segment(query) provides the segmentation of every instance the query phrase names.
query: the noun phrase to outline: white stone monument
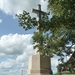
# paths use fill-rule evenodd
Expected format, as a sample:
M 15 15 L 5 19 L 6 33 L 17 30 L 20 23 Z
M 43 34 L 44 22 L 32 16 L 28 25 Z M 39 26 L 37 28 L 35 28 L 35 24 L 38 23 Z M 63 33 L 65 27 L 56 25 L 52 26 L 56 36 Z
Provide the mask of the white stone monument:
M 51 64 L 51 62 L 50 57 L 46 56 L 43 57 L 41 53 L 39 52 L 38 51 L 39 48 L 36 48 L 35 52 L 36 53 L 29 58 L 28 70 L 27 75 L 52 75 Z M 46 12 L 41 11 L 41 5 L 38 4 L 37 9 L 32 9 L 32 13 L 33 12 L 37 14 L 37 18 L 38 26 L 40 25 L 39 22 L 41 18 L 41 14 Z M 37 31 L 38 32 L 39 32 L 38 28 Z M 36 42 L 36 44 L 37 44 L 37 43 Z

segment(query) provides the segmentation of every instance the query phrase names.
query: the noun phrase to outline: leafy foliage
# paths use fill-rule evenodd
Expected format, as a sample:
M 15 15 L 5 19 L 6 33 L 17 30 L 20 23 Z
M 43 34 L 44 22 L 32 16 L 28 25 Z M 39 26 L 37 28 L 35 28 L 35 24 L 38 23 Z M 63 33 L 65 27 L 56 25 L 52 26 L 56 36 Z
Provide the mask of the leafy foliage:
M 20 26 L 21 26 L 26 30 L 34 28 L 35 25 L 36 27 L 37 23 L 36 18 L 31 18 L 31 17 L 28 12 L 24 11 L 22 12 L 24 13 L 17 15 L 16 13 L 16 17 L 17 16 L 19 20 L 18 21 Z
M 69 55 L 72 52 L 71 49 L 72 46 L 68 47 L 66 46 L 70 43 L 72 43 L 73 46 L 75 43 L 75 16 L 74 18 L 75 14 L 75 0 L 48 0 L 48 9 L 52 14 L 52 18 L 49 18 L 49 14 L 45 14 L 41 16 L 40 24 L 37 29 L 41 30 L 40 31 L 40 33 L 36 32 L 34 34 L 33 39 L 33 43 L 37 42 L 38 43 L 40 44 L 35 45 L 34 48 L 38 47 L 40 52 L 42 52 L 43 56 L 44 55 L 52 56 L 55 55 L 55 54 L 59 56 L 63 56 L 64 54 L 64 53 Z M 31 18 L 31 17 L 28 12 L 24 11 L 23 12 L 23 13 L 16 16 L 18 17 L 20 26 L 21 26 L 26 30 L 28 30 L 33 28 L 38 25 L 37 24 L 36 18 Z

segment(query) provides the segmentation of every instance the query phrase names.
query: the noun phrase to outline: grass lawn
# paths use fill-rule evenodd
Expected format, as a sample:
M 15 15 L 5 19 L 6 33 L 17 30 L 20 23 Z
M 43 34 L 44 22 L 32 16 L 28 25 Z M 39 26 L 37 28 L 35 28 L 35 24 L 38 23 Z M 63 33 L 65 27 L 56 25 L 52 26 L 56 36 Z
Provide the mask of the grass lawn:
M 75 74 L 61 74 L 64 75 L 75 75 Z

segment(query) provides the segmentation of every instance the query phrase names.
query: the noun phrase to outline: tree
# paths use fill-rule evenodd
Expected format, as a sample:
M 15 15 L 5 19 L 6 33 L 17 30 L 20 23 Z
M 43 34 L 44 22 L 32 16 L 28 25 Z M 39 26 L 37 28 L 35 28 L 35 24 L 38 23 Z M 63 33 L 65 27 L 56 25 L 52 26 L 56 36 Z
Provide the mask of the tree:
M 52 18 L 49 18 L 49 14 L 45 14 L 41 16 L 40 25 L 38 28 L 41 30 L 41 33 L 35 32 L 33 38 L 33 43 L 37 42 L 38 43 L 40 44 L 35 45 L 34 48 L 39 47 L 39 51 L 42 52 L 43 55 L 53 56 L 54 55 L 63 56 L 65 54 L 69 55 L 72 51 L 71 50 L 72 47 L 75 43 L 75 16 L 74 18 L 75 12 L 75 1 L 73 0 L 48 0 L 48 9 L 52 15 Z M 31 18 L 31 17 L 28 12 L 24 11 L 22 12 L 24 13 L 17 15 L 17 16 L 19 20 L 19 25 L 23 27 L 26 30 L 28 30 L 33 28 L 38 25 L 37 24 L 36 18 Z M 66 46 L 70 43 L 71 43 L 71 46 L 70 47 Z
M 54 31 L 55 28 L 55 32 L 53 31 L 54 35 L 54 37 L 57 32 L 58 36 L 57 34 L 58 39 L 60 35 L 60 37 L 64 36 L 63 37 L 61 40 L 63 41 L 58 40 L 63 43 L 62 48 L 63 46 L 63 49 L 67 52 L 65 53 L 69 55 L 71 53 L 71 49 L 75 43 L 75 16 L 74 18 L 75 14 L 75 1 L 73 0 L 48 0 L 48 10 L 51 11 L 51 12 L 54 17 L 55 18 L 52 17 L 55 23 L 53 28 L 52 28 Z M 66 49 L 66 44 L 67 46 L 70 42 L 71 44 L 71 46 Z M 55 41 L 57 39 L 56 37 Z

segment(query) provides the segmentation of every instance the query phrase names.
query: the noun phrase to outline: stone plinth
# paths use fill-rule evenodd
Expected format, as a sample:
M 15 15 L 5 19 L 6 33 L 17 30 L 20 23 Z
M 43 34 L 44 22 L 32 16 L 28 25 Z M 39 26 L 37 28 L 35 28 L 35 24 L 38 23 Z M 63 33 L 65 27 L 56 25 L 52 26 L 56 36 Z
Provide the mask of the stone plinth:
M 51 75 L 52 71 L 51 70 L 51 66 L 50 57 L 47 56 L 43 57 L 42 55 L 38 54 L 34 55 L 29 58 L 28 70 L 27 75 Z

